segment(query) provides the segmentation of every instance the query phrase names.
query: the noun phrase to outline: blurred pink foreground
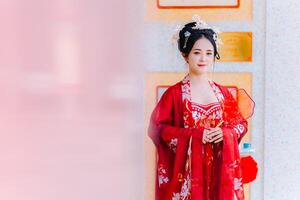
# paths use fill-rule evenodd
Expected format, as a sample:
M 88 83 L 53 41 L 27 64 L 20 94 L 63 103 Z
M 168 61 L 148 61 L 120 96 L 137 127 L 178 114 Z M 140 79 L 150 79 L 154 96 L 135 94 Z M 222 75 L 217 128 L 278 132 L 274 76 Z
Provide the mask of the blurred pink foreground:
M 142 199 L 143 180 L 142 173 L 143 151 L 142 83 L 142 69 L 138 68 L 140 61 L 133 57 L 135 49 L 130 48 L 132 37 L 140 31 L 139 22 L 133 22 L 132 9 L 138 6 L 132 1 L 108 2 L 89 0 L 26 0 L 0 0 L 0 22 L 1 26 L 0 37 L 0 86 L 1 90 L 0 111 L 0 200 L 67 200 Z M 140 13 L 133 13 L 138 18 Z

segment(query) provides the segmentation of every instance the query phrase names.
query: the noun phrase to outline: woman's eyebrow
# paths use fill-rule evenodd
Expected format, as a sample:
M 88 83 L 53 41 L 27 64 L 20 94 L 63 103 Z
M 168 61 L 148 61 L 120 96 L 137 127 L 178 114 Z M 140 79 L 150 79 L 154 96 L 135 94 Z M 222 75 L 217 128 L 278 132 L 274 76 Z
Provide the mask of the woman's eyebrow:
M 195 49 L 193 50 L 197 50 L 201 51 L 203 49 Z M 209 50 L 205 50 L 208 51 L 214 51 L 210 49 L 207 49 Z

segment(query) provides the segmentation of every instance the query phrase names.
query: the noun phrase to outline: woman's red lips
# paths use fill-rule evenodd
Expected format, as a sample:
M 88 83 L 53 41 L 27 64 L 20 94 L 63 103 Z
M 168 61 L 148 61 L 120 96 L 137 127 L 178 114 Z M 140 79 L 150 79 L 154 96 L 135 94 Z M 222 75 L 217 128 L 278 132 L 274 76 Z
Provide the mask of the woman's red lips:
M 198 64 L 199 67 L 203 67 L 207 65 L 204 64 Z

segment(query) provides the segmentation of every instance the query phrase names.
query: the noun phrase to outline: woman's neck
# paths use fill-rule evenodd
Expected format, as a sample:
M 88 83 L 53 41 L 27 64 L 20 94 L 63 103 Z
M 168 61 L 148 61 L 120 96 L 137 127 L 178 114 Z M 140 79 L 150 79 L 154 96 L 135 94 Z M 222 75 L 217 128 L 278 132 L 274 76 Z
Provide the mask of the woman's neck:
M 207 74 L 207 73 L 203 74 L 189 74 L 190 78 L 190 80 L 193 84 L 193 85 L 197 86 L 195 85 L 200 85 L 207 84 L 209 81 L 210 80 Z

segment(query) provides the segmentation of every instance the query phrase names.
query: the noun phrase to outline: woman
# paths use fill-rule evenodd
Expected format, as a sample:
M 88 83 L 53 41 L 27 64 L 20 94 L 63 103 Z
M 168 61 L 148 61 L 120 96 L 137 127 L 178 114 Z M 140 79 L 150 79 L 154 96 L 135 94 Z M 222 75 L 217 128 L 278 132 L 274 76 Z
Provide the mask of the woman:
M 157 147 L 158 156 L 157 167 L 157 177 L 156 200 L 231 200 L 236 199 L 240 200 L 244 199 L 243 187 L 241 179 L 240 160 L 238 148 L 238 144 L 247 131 L 247 122 L 240 113 L 236 102 L 226 87 L 220 85 L 209 79 L 208 73 L 212 68 L 216 59 L 219 59 L 218 48 L 220 41 L 217 32 L 210 28 L 207 24 L 197 18 L 194 22 L 188 23 L 179 31 L 178 47 L 183 57 L 188 64 L 189 68 L 189 73 L 182 81 L 172 86 L 165 92 L 152 113 L 149 129 L 149 135 Z

